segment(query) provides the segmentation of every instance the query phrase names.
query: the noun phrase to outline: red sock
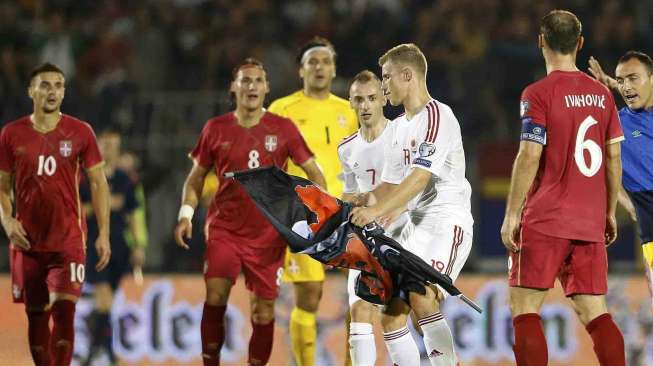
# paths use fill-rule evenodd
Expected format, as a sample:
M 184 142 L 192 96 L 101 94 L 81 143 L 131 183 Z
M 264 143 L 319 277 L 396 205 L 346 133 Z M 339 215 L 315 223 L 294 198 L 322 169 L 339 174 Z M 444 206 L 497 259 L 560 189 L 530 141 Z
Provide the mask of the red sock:
M 51 311 L 53 320 L 53 327 L 50 347 L 54 360 L 53 366 L 69 366 L 72 358 L 74 343 L 74 325 L 75 303 L 69 300 L 60 300 L 53 303 Z
M 586 328 L 592 339 L 594 344 L 594 350 L 598 358 L 600 365 L 604 366 L 608 365 L 613 366 L 625 366 L 625 351 L 623 335 L 613 320 L 610 314 L 605 313 L 592 320 L 586 327 Z
M 223 320 L 226 309 L 226 305 L 218 306 L 211 305 L 204 303 L 201 325 L 202 352 L 203 366 L 219 366 L 220 362 L 220 352 L 224 339 L 224 325 Z
M 35 312 L 27 311 L 28 323 L 28 339 L 30 347 L 30 351 L 34 362 L 36 366 L 50 366 L 50 329 L 49 327 L 50 311 L 43 311 Z
M 541 320 L 539 314 L 531 313 L 516 316 L 513 320 L 515 343 L 513 349 L 515 356 L 517 366 L 546 366 L 548 361 L 548 350 Z
M 249 345 L 249 349 L 248 366 L 261 366 L 266 365 L 269 360 L 272 349 L 274 332 L 274 319 L 267 324 L 257 324 L 252 322 L 253 331 Z

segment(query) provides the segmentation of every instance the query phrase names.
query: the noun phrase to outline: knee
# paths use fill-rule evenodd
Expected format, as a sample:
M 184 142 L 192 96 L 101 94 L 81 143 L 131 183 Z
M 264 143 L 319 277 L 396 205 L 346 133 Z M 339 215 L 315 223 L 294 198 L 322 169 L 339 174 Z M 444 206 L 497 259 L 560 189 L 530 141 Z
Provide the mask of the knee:
M 296 303 L 299 308 L 305 311 L 310 312 L 317 312 L 319 304 L 322 294 L 322 282 L 311 282 L 309 283 L 302 283 L 296 285 Z
M 113 296 L 113 292 L 109 284 L 100 284 L 95 287 L 94 291 L 95 305 L 96 310 L 100 312 L 109 312 L 112 306 Z
M 227 305 L 228 300 L 232 283 L 225 281 L 214 281 L 216 282 L 207 283 L 206 290 L 206 303 L 213 306 L 223 306 Z
M 384 314 L 381 320 L 382 326 L 385 333 L 393 332 L 406 326 L 407 317 L 403 314 L 399 314 L 393 315 Z
M 355 322 L 372 323 L 373 315 L 376 309 L 373 304 L 367 302 L 362 300 L 360 300 L 353 303 L 350 310 L 351 318 L 351 322 Z
M 574 309 L 583 325 L 586 325 L 599 316 L 608 312 L 607 305 L 604 300 L 604 296 L 577 295 L 572 297 L 572 301 L 574 305 Z
M 437 290 L 433 291 L 431 288 L 427 288 L 425 294 L 423 295 L 411 292 L 410 295 L 410 305 L 416 316 L 420 319 L 438 312 L 440 308 L 438 298 L 439 291 Z
M 252 322 L 256 324 L 268 324 L 274 320 L 274 301 L 268 300 L 254 300 L 251 311 Z

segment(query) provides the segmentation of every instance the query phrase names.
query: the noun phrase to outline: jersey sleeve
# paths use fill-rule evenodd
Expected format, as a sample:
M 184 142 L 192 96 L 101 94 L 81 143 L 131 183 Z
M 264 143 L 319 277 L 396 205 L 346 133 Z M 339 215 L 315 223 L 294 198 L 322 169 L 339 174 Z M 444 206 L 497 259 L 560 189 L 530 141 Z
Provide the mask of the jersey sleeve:
M 358 187 L 355 175 L 351 168 L 347 162 L 348 157 L 350 152 L 346 148 L 341 146 L 338 150 L 338 155 L 343 173 L 344 183 L 343 193 L 349 194 L 358 192 Z
M 3 171 L 10 174 L 13 170 L 14 162 L 14 157 L 13 150 L 11 147 L 7 130 L 7 128 L 5 128 L 0 131 L 0 171 Z
M 214 158 L 212 153 L 211 142 L 211 134 L 210 123 L 207 123 L 202 130 L 198 142 L 189 155 L 195 162 L 197 164 L 204 167 L 211 167 L 214 162 Z
M 381 176 L 381 181 L 392 184 L 400 184 L 404 176 L 403 159 L 404 159 L 402 150 L 393 144 L 392 140 L 394 137 L 396 126 L 396 122 L 390 122 L 387 127 L 388 131 L 387 140 L 385 141 L 383 170 Z
M 427 118 L 423 118 L 419 126 L 418 139 L 416 139 L 417 153 L 411 164 L 411 168 L 417 168 L 426 170 L 435 175 L 439 175 L 452 145 L 453 141 L 459 141 L 455 134 L 459 133 L 458 122 L 455 116 L 443 107 L 434 103 L 427 107 Z
M 529 141 L 541 144 L 546 146 L 547 140 L 546 107 L 541 95 L 535 92 L 533 87 L 529 86 L 523 91 L 520 103 L 520 117 L 522 126 L 521 131 L 520 140 L 525 141 Z
M 99 149 L 96 136 L 91 126 L 85 123 L 83 128 L 85 132 L 85 145 L 82 151 L 81 150 L 80 158 L 82 162 L 82 166 L 86 169 L 92 168 L 103 162 L 103 158 Z
M 625 139 L 616 107 L 611 94 L 608 94 L 610 99 L 609 104 L 611 107 L 609 120 L 607 128 L 607 144 L 610 144 L 622 141 Z
M 312 152 L 305 141 L 296 125 L 292 121 L 288 120 L 286 126 L 286 132 L 288 135 L 288 146 L 289 154 L 293 162 L 297 165 L 302 165 L 307 161 L 315 155 Z

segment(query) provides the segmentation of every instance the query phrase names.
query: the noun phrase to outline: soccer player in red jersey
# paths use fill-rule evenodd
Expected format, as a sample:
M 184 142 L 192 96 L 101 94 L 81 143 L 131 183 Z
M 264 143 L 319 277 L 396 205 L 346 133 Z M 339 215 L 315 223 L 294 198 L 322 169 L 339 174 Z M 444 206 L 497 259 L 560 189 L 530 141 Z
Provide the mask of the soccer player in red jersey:
M 19 260 L 13 260 L 12 272 L 23 279 L 23 283 L 12 285 L 15 297 L 25 303 L 28 320 L 28 336 L 31 354 L 36 365 L 70 365 L 74 341 L 74 315 L 76 302 L 79 297 L 85 273 L 86 225 L 79 195 L 79 180 L 83 169 L 86 173 L 91 187 L 93 209 L 98 222 L 99 234 L 95 244 L 98 254 L 97 270 L 101 270 L 108 264 L 110 256 L 109 231 L 109 188 L 102 168 L 103 162 L 91 125 L 59 112 L 65 89 L 64 73 L 52 64 L 44 64 L 32 71 L 28 93 L 33 102 L 33 113 L 6 125 L 0 135 L 0 220 Z M 12 212 L 12 188 L 16 205 L 16 217 Z M 52 331 L 49 326 L 50 316 L 53 321 Z
M 514 165 L 505 218 L 501 230 L 502 240 L 509 252 L 510 303 L 513 319 L 515 340 L 514 351 L 517 365 L 539 366 L 548 364 L 548 353 L 539 312 L 548 291 L 559 278 L 566 296 L 571 299 L 578 315 L 593 340 L 595 352 L 601 365 L 619 366 L 625 364 L 624 340 L 620 331 L 608 312 L 605 299 L 607 288 L 607 246 L 615 241 L 617 234 L 615 215 L 618 189 L 621 183 L 620 142 L 623 136 L 613 98 L 608 89 L 576 68 L 576 54 L 583 44 L 580 21 L 570 11 L 554 10 L 542 18 L 538 41 L 546 63 L 547 76 L 527 87 L 523 92 L 521 100 L 522 133 L 520 147 Z
M 204 275 L 206 286 L 206 296 L 201 323 L 202 357 L 205 366 L 219 365 L 221 348 L 224 340 L 224 325 L 223 320 L 230 291 L 240 271 L 244 272 L 247 288 L 253 293 L 251 304 L 251 319 L 253 330 L 249 346 L 248 365 L 266 365 L 272 349 L 274 325 L 274 304 L 282 274 L 286 244 L 236 181 L 224 178 L 224 173 L 274 165 L 285 170 L 289 158 L 306 172 L 309 179 L 321 186 L 325 186 L 325 179 L 305 141 L 292 121 L 266 111 L 263 105 L 269 86 L 262 63 L 249 57 L 234 69 L 230 91 L 234 97 L 236 105 L 235 111 L 210 119 L 205 125 L 196 146 L 191 153 L 194 164 L 184 184 L 182 203 L 175 232 L 175 240 L 180 247 L 189 249 L 182 236 L 190 239 L 192 216 L 200 198 L 205 178 L 210 169 L 214 169 L 219 181 L 218 191 L 210 205 L 205 225 L 206 245 Z

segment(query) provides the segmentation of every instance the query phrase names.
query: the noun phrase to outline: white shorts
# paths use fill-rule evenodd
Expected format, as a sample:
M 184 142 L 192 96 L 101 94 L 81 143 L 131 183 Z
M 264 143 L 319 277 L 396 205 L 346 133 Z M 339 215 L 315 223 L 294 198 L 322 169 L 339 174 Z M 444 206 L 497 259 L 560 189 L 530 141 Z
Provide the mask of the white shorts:
M 408 223 L 410 221 L 407 213 L 404 213 L 400 216 L 385 230 L 387 235 L 398 241 L 403 230 L 403 229 Z M 356 301 L 363 300 L 355 294 L 355 287 L 356 279 L 360 271 L 351 269 L 348 272 L 348 278 L 347 289 L 349 297 L 348 298 L 350 308 Z
M 459 219 L 452 217 L 427 218 L 419 222 L 414 219 L 406 224 L 399 240 L 401 245 L 422 259 L 437 270 L 447 275 L 455 282 L 470 253 L 473 239 L 473 232 L 471 228 L 466 230 L 462 228 L 464 224 Z M 449 295 L 438 286 L 444 297 Z

